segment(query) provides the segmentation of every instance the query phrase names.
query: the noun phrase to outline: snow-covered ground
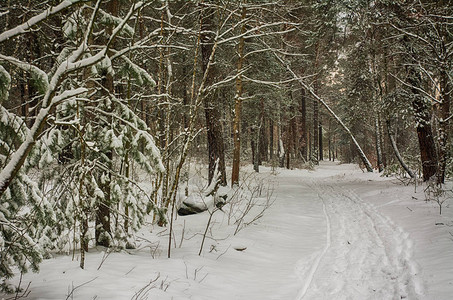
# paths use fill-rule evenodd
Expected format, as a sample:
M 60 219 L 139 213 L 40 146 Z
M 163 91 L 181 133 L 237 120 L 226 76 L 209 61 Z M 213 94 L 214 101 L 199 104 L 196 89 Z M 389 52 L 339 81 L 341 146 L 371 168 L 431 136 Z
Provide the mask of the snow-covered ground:
M 437 203 L 425 201 L 423 187 L 406 186 L 396 179 L 381 177 L 377 174 L 364 173 L 354 165 L 323 162 L 315 171 L 278 169 L 275 177 L 270 169 L 262 168 L 260 175 L 267 181 L 265 188 L 275 185 L 274 203 L 261 218 L 252 222 L 235 235 L 234 216 L 228 221 L 229 211 L 216 211 L 201 256 L 198 255 L 203 233 L 209 218 L 209 213 L 178 218 L 175 225 L 175 237 L 172 243 L 171 259 L 167 258 L 168 235 L 164 228 L 146 227 L 138 236 L 139 249 L 107 254 L 104 249 L 93 249 L 87 257 L 85 270 L 80 270 L 78 261 L 63 255 L 44 261 L 38 274 L 26 274 L 22 279 L 22 287 L 30 283 L 28 299 L 260 299 L 453 299 L 453 213 L 451 196 L 444 205 L 441 217 Z M 257 204 L 246 219 L 250 221 L 260 208 Z M 19 276 L 12 281 L 19 283 Z

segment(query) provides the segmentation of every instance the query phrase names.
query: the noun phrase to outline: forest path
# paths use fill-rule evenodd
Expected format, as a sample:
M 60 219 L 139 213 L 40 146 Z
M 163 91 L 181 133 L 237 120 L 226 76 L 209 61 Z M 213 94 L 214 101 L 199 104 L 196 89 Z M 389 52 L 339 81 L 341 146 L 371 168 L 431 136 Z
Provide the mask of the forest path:
M 418 207 L 429 205 L 421 201 L 415 204 L 410 187 L 398 185 L 375 174 L 362 173 L 357 166 L 322 161 L 314 170 L 291 170 L 262 167 L 259 175 L 267 179 L 265 188 L 273 191 L 274 203 L 259 220 L 253 221 L 234 236 L 234 226 L 226 226 L 228 214 L 220 211 L 214 214 L 202 256 L 198 255 L 201 242 L 201 233 L 205 231 L 209 217 L 207 213 L 178 218 L 173 225 L 176 237 L 170 260 L 166 254 L 168 237 L 162 229 L 143 228 L 137 235 L 143 241 L 140 248 L 136 250 L 106 252 L 101 249 L 91 249 L 86 258 L 86 268 L 80 270 L 77 253 L 74 261 L 70 255 L 58 255 L 43 262 L 39 273 L 29 273 L 14 278 L 15 285 L 22 281 L 24 287 L 31 282 L 29 300 L 65 299 L 71 289 L 76 288 L 70 299 L 122 300 L 126 299 L 195 300 L 303 300 L 374 299 L 378 300 L 415 299 L 450 299 L 453 284 L 450 234 L 447 226 L 434 225 L 438 213 L 437 208 L 433 209 L 434 218 Z M 418 268 L 414 255 L 422 267 Z
M 365 202 L 351 189 L 344 188 L 338 177 L 315 179 L 308 185 L 309 189 L 316 191 L 319 201 L 322 201 L 326 222 L 326 233 L 325 247 L 309 259 L 300 259 L 296 269 L 303 281 L 303 286 L 296 299 L 420 299 L 423 294 L 423 286 L 416 275 L 419 271 L 417 265 L 412 258 L 413 242 L 409 239 L 409 235 L 388 218 L 379 213 L 371 204 Z

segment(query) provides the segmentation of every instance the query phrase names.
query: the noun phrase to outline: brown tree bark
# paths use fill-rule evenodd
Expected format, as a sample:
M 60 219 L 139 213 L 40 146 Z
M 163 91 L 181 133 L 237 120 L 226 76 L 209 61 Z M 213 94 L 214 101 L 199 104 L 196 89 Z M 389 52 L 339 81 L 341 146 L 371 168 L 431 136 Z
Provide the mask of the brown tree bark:
M 312 151 L 311 162 L 312 160 L 315 164 L 319 163 L 318 159 L 319 151 L 319 128 L 318 130 L 319 124 L 319 107 L 318 102 L 315 98 L 313 101 L 313 122 L 312 127 L 313 125 L 312 146 Z M 317 93 L 317 89 L 315 86 L 315 93 Z
M 260 135 L 261 121 L 260 119 L 258 126 L 254 132 L 254 133 L 251 138 L 255 140 L 254 144 L 255 144 L 254 158 L 253 163 L 254 170 L 255 172 L 259 172 L 259 167 L 261 163 L 260 152 Z
M 280 110 L 279 115 L 280 113 L 279 120 L 280 118 L 278 125 L 278 138 L 277 136 L 278 143 L 278 149 L 277 154 L 278 152 L 279 167 L 283 168 L 285 164 L 285 153 L 286 149 L 284 148 L 285 132 L 285 127 L 283 124 L 282 112 Z
M 319 164 L 319 128 L 318 130 L 319 124 L 319 105 L 317 100 L 313 98 L 313 140 L 313 147 L 311 160 L 316 164 Z M 315 75 L 314 81 L 313 90 L 315 94 L 319 94 L 319 75 Z M 318 72 L 319 56 L 319 45 L 317 43 L 315 53 L 316 57 L 315 58 L 315 72 Z
M 319 124 L 319 159 L 320 161 L 324 160 L 323 155 L 323 128 L 321 122 Z
M 300 110 L 300 133 L 299 142 L 300 148 L 299 152 L 304 161 L 308 160 L 308 142 L 307 131 L 306 118 L 307 120 L 306 111 L 306 93 L 305 89 L 302 89 L 301 93 L 302 93 L 301 97 Z
M 107 174 L 109 180 L 103 184 L 102 184 L 101 188 L 105 196 L 102 202 L 98 203 L 96 210 L 95 227 L 95 237 L 96 245 L 100 246 L 109 247 L 110 245 L 110 239 L 106 236 L 111 234 L 110 219 L 111 193 L 110 183 L 111 179 L 111 174 Z M 102 81 L 102 85 L 111 93 L 113 93 L 113 78 L 112 74 L 106 74 Z M 105 154 L 108 161 L 105 162 L 105 164 L 110 165 L 112 164 L 113 154 L 111 150 L 108 150 Z M 109 97 L 106 94 L 105 97 Z
M 259 139 L 259 165 L 261 165 L 263 161 L 267 161 L 268 159 L 268 144 L 266 132 L 266 117 L 265 110 L 264 99 L 260 99 L 260 115 L 259 120 L 260 118 Z
M 379 173 L 383 171 L 384 169 L 383 157 L 382 150 L 382 144 L 381 129 L 380 125 L 379 116 L 375 116 L 375 139 L 376 149 L 377 161 L 377 165 Z
M 260 130 L 260 135 L 259 139 L 260 145 L 260 163 L 261 165 L 263 161 L 268 161 L 268 145 L 267 124 L 265 116 L 263 116 L 262 123 Z
M 428 181 L 432 176 L 436 174 L 438 166 L 438 160 L 437 158 L 435 144 L 432 131 L 431 120 L 431 110 L 426 100 L 421 93 L 419 89 L 420 87 L 421 79 L 419 73 L 412 67 L 408 67 L 408 82 L 411 87 L 411 90 L 414 97 L 412 104 L 414 111 L 417 126 L 416 126 L 423 172 L 423 181 Z
M 101 187 L 105 196 L 104 201 L 98 204 L 96 211 L 95 226 L 95 237 L 96 245 L 100 246 L 109 247 L 110 245 L 110 240 L 107 236 L 111 235 L 110 219 L 111 193 L 110 182 L 111 174 L 108 175 L 109 180 Z M 106 92 L 103 92 L 103 96 L 107 98 L 114 93 L 114 81 L 113 74 L 106 71 L 101 81 L 102 86 L 105 88 Z M 106 7 L 106 11 L 116 17 L 119 13 L 119 0 L 112 0 L 107 3 Z M 106 164 L 111 166 L 113 158 L 113 153 L 110 149 L 106 154 L 107 160 Z M 107 34 L 112 34 L 113 27 L 111 25 L 105 29 Z
M 208 157 L 209 162 L 208 171 L 208 183 L 211 183 L 216 167 L 216 163 L 218 160 L 218 169 L 221 174 L 220 179 L 220 184 L 226 185 L 226 178 L 224 152 L 224 146 L 222 132 L 221 116 L 219 108 L 219 99 L 216 99 L 216 92 L 204 95 L 203 96 L 203 101 L 205 114 L 207 133 Z M 213 50 L 214 40 L 213 32 L 215 27 L 214 21 L 215 17 L 215 10 L 208 8 L 204 8 L 202 11 L 201 22 L 202 31 L 201 36 L 202 72 L 204 73 L 207 69 L 210 57 Z M 205 84 L 206 88 L 215 83 L 216 77 L 216 68 L 215 64 L 209 68 Z
M 269 159 L 271 160 L 273 159 L 274 149 L 274 122 L 271 117 L 269 120 Z
M 290 169 L 290 156 L 292 148 L 292 129 L 291 131 L 292 127 L 291 124 L 292 120 L 289 120 L 288 124 L 285 127 L 285 134 L 286 148 L 285 152 L 286 156 L 286 168 L 289 169 Z

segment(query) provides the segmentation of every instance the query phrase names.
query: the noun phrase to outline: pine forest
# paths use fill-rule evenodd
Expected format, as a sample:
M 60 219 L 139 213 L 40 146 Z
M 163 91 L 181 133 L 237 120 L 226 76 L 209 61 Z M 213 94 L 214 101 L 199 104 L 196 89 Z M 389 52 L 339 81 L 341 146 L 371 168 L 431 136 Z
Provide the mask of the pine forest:
M 448 204 L 453 197 L 453 152 L 451 99 L 453 95 L 453 0 L 46 0 L 0 0 L 0 299 L 448 299 L 453 293 L 453 211 Z

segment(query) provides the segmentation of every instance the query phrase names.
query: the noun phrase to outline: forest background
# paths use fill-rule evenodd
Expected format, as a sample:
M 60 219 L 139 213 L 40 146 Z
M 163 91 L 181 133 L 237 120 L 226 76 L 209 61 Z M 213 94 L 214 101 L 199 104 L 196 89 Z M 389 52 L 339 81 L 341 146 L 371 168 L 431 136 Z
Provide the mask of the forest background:
M 38 269 L 39 263 L 53 251 L 60 251 L 71 245 L 80 249 L 82 256 L 93 245 L 122 248 L 133 247 L 132 233 L 139 229 L 148 214 L 161 226 L 169 226 L 182 204 L 179 195 L 187 192 L 190 160 L 206 164 L 208 192 L 213 195 L 223 186 L 240 184 L 240 167 L 251 162 L 258 173 L 260 164 L 290 168 L 311 168 L 325 159 L 360 163 L 365 170 L 420 179 L 440 187 L 453 172 L 450 99 L 452 91 L 453 7 L 451 1 L 290 1 L 93 1 L 73 0 L 44 2 L 4 0 L 0 8 L 0 198 L 0 271 L 2 290 L 11 288 L 6 282 L 17 266 L 21 272 Z M 138 182 L 139 175 L 144 173 L 153 181 L 153 193 L 145 192 Z

